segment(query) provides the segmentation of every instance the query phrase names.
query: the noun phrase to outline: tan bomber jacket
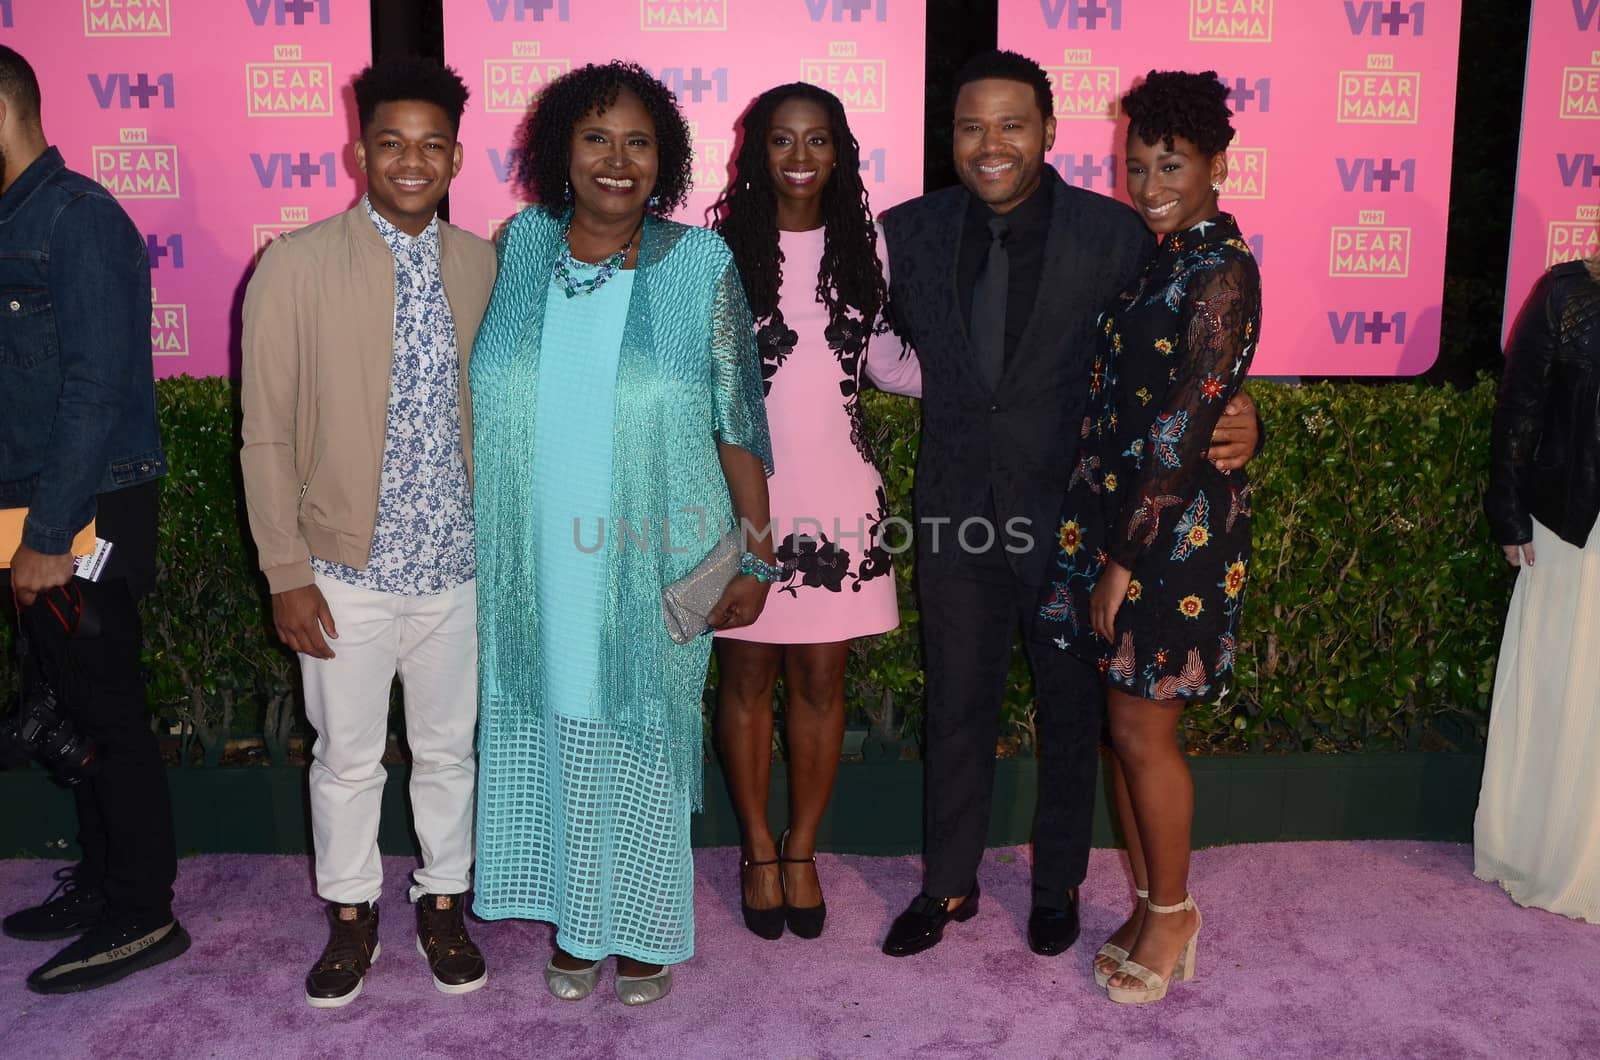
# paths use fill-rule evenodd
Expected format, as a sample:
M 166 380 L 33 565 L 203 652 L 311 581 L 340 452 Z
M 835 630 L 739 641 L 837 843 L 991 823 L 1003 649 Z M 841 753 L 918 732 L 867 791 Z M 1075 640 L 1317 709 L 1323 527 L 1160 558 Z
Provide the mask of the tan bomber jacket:
M 272 594 L 312 584 L 311 556 L 359 569 L 367 567 L 375 524 L 392 371 L 395 269 L 392 252 L 359 203 L 352 209 L 273 240 L 250 280 L 243 305 L 241 462 L 249 523 Z M 440 221 L 440 263 L 443 286 L 454 319 L 460 367 L 462 445 L 471 471 L 471 409 L 467 371 L 471 349 L 496 278 L 496 254 L 490 242 Z

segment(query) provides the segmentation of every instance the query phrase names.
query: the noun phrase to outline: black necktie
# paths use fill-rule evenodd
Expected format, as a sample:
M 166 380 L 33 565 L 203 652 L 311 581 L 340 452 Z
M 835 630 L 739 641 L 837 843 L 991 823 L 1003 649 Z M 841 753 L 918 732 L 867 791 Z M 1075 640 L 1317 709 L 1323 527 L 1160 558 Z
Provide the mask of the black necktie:
M 1009 223 L 1002 217 L 993 217 L 987 222 L 992 238 L 983 265 L 978 274 L 973 289 L 970 324 L 972 341 L 978 371 L 991 391 L 998 387 L 1005 362 L 1005 329 L 1009 271 L 1009 256 L 1004 244 L 1010 232 Z

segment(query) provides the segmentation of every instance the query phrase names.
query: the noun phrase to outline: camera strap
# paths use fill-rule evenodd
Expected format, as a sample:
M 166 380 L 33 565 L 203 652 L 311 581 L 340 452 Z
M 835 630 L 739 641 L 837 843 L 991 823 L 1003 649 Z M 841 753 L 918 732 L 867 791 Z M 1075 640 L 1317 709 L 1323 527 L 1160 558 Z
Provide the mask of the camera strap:
M 71 638 L 84 631 L 85 600 L 82 590 L 74 578 L 62 586 L 54 587 L 38 594 L 34 603 L 24 612 L 19 612 L 19 621 L 27 616 L 52 627 L 51 632 L 59 631 L 62 636 Z
M 18 613 L 17 632 L 13 645 L 19 679 L 18 686 L 18 703 L 22 701 L 30 690 L 49 684 L 39 648 L 34 642 L 33 635 L 26 615 Z
M 17 606 L 16 636 L 14 646 L 18 670 L 17 707 L 25 702 L 29 694 L 42 690 L 54 694 L 61 692 L 61 682 L 68 677 L 65 661 L 55 657 L 44 642 L 47 637 L 63 642 L 72 637 L 82 613 L 83 598 L 75 585 L 70 594 L 59 588 L 38 595 L 34 603 L 27 607 Z

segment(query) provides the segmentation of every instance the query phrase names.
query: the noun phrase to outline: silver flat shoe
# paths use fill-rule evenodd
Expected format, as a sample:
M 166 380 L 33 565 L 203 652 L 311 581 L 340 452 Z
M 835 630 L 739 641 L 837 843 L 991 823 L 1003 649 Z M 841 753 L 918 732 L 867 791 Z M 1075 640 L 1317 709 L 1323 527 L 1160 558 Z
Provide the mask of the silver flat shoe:
M 549 992 L 558 999 L 569 1001 L 580 1001 L 590 997 L 596 985 L 602 962 L 596 961 L 584 969 L 575 971 L 558 968 L 551 960 L 544 970 L 544 978 Z
M 617 975 L 615 979 L 615 991 L 620 1001 L 627 1006 L 645 1005 L 663 998 L 670 992 L 672 985 L 671 966 L 665 966 L 660 971 L 649 976 L 635 977 Z

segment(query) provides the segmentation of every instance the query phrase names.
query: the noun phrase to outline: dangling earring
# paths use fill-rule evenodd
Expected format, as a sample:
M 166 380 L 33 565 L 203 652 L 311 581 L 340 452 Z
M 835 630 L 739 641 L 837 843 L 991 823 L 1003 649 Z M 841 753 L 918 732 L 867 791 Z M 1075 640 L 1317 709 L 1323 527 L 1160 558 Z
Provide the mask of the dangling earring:
M 657 208 L 660 204 L 660 200 L 659 196 L 652 194 L 647 201 L 648 208 L 653 209 Z
M 564 184 L 563 201 L 569 204 L 573 202 L 573 190 L 569 181 Z

